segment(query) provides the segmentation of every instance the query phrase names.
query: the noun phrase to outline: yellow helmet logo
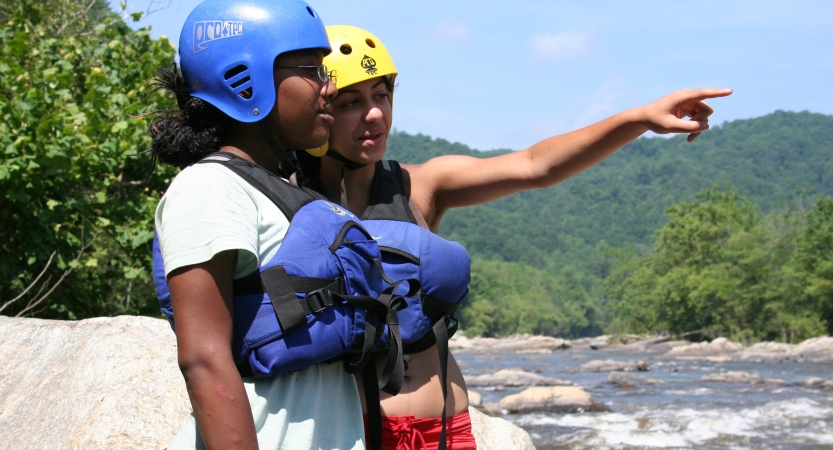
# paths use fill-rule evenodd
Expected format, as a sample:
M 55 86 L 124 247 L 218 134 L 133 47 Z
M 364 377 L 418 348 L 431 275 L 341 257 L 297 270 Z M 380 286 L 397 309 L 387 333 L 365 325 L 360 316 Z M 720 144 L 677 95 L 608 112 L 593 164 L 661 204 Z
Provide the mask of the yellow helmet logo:
M 377 71 L 376 65 L 376 61 L 371 57 L 365 54 L 361 62 L 362 67 L 368 75 L 376 75 Z

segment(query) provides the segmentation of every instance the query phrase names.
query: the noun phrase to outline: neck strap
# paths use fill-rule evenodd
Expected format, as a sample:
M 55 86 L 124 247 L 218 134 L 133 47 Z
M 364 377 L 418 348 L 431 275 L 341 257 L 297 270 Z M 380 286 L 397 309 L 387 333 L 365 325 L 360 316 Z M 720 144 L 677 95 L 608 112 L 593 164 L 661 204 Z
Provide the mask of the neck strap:
M 297 171 L 297 169 L 288 156 L 275 137 L 271 129 L 266 120 L 260 120 L 258 124 L 265 140 L 279 160 L 280 170 L 284 175 L 289 176 Z

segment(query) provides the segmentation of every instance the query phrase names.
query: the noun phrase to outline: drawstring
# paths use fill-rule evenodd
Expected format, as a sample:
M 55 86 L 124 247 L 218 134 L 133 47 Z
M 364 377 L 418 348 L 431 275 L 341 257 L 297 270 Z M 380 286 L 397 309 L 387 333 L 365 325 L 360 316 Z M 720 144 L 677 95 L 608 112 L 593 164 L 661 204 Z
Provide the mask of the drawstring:
M 406 416 L 397 419 L 395 423 L 391 423 L 389 418 L 390 431 L 397 439 L 397 448 L 402 449 L 412 449 L 416 450 L 428 448 L 421 431 L 414 427 L 414 416 Z

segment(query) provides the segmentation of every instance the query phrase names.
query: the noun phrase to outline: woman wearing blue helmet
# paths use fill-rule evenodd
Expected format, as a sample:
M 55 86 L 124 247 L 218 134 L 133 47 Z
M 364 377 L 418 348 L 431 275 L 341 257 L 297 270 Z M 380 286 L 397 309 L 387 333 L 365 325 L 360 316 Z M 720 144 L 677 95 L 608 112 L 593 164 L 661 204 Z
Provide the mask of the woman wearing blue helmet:
M 289 177 L 292 164 L 283 150 L 321 146 L 327 140 L 332 119 L 330 101 L 337 92 L 322 59 L 331 50 L 322 21 L 314 10 L 301 0 L 208 0 L 195 7 L 184 24 L 179 44 L 181 75 L 174 66 L 160 71 L 155 83 L 175 97 L 179 109 L 161 112 L 150 126 L 154 156 L 164 163 L 183 168 L 159 203 L 155 221 L 176 321 L 178 356 L 194 412 L 168 449 L 193 448 L 341 448 L 363 448 L 363 429 L 360 404 L 353 378 L 338 364 L 319 364 L 284 375 L 267 378 L 249 378 L 236 366 L 231 343 L 235 323 L 232 281 L 250 273 L 277 252 L 290 222 L 269 199 L 223 165 L 198 163 L 207 155 L 220 151 L 250 162 L 277 175 Z

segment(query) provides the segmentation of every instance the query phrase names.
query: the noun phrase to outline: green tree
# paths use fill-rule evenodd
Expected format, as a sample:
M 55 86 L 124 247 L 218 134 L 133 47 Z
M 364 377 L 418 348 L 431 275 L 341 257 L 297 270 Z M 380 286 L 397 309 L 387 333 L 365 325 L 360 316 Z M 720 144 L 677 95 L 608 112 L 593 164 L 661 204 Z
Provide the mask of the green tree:
M 833 198 L 829 197 L 819 198 L 807 215 L 807 220 L 798 238 L 795 261 L 802 279 L 808 310 L 814 312 L 821 319 L 828 334 L 833 334 Z
M 640 258 L 633 252 L 619 251 L 617 263 L 606 282 L 617 326 L 639 332 L 665 330 L 678 334 L 696 332 L 711 336 L 722 335 L 751 342 L 762 339 L 787 339 L 812 337 L 823 332 L 819 315 L 820 309 L 811 305 L 802 297 L 801 268 L 790 264 L 800 229 L 809 230 L 809 223 L 802 228 L 800 210 L 794 210 L 781 216 L 773 215 L 762 218 L 751 201 L 730 188 L 722 190 L 717 186 L 701 193 L 698 202 L 683 202 L 668 208 L 669 223 L 655 233 L 656 243 L 655 252 Z
M 149 274 L 154 208 L 173 171 L 159 168 L 149 176 L 150 157 L 136 157 L 136 153 L 149 147 L 146 122 L 130 116 L 161 107 L 161 97 L 153 93 L 148 82 L 159 67 L 172 61 L 174 51 L 166 39 L 152 40 L 146 30 L 132 31 L 100 1 L 60 0 L 37 1 L 23 0 L 0 8 L 4 21 L 0 33 L 0 190 L 3 194 L 0 223 L 0 310 L 5 314 L 72 319 L 126 313 L 157 314 Z

